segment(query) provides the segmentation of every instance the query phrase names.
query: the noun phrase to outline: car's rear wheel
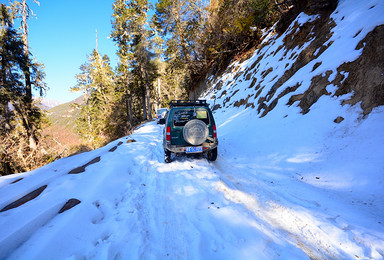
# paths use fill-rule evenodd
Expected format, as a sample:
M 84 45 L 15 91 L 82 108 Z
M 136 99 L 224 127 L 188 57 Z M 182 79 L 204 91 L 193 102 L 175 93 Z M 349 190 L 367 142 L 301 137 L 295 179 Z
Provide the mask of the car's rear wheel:
M 192 145 L 200 145 L 207 139 L 209 132 L 207 125 L 202 121 L 197 119 L 193 119 L 186 123 L 183 130 L 183 134 L 184 140 Z
M 164 159 L 165 163 L 170 163 L 172 161 L 171 158 L 171 154 L 172 154 L 168 149 L 164 149 Z
M 211 161 L 215 161 L 217 158 L 217 147 L 213 149 L 209 151 L 208 150 L 207 157 L 210 162 Z

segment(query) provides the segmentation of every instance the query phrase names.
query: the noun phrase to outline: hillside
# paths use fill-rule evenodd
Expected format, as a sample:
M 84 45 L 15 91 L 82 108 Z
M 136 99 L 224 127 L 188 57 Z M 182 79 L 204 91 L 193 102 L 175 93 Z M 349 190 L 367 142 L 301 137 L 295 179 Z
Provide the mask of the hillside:
M 50 121 L 55 125 L 57 125 L 65 127 L 69 130 L 74 130 L 75 126 L 75 121 L 79 114 L 79 111 L 78 106 L 80 106 L 84 103 L 83 96 L 80 96 L 80 97 L 70 102 L 55 106 L 53 108 L 49 109 L 47 115 Z
M 324 95 L 330 98 L 339 100 L 344 105 L 348 104 L 353 105 L 359 104 L 363 111 L 363 115 L 369 114 L 373 108 L 384 104 L 384 93 L 382 64 L 384 63 L 384 49 L 381 43 L 384 39 L 384 18 L 381 14 L 384 9 L 381 1 L 368 1 L 351 4 L 346 1 L 342 1 L 333 13 L 323 12 L 313 15 L 301 13 L 297 17 L 282 35 L 275 33 L 274 28 L 264 32 L 263 40 L 256 52 L 252 53 L 252 57 L 245 60 L 239 60 L 231 65 L 220 77 L 211 77 L 207 82 L 209 93 L 202 96 L 214 99 L 214 108 L 245 107 L 251 107 L 257 109 L 259 116 L 264 117 L 277 105 L 300 106 L 302 115 L 308 113 L 313 105 Z
M 165 164 L 162 142 L 163 126 L 148 121 L 131 134 L 96 150 L 61 159 L 33 171 L 0 177 L 0 259 L 273 259 L 384 259 L 384 201 L 382 189 L 384 182 L 384 134 L 384 107 L 382 103 L 383 77 L 381 44 L 376 42 L 382 37 L 384 2 L 379 0 L 361 1 L 340 0 L 335 12 L 320 14 L 299 14 L 284 33 L 278 35 L 273 29 L 264 32 L 263 42 L 255 52 L 234 62 L 219 76 L 211 76 L 200 98 L 206 98 L 213 109 L 219 141 L 219 154 L 216 162 L 208 162 L 203 156 L 174 156 L 172 163 Z
M 76 151 L 80 147 L 82 143 L 79 136 L 76 131 L 76 124 L 75 122 L 78 116 L 80 111 L 79 106 L 84 103 L 82 96 L 72 101 L 56 106 L 52 108 L 47 111 L 47 116 L 49 123 L 49 125 L 43 129 L 43 135 L 46 135 L 45 140 L 48 142 L 50 139 L 52 141 L 51 145 L 51 149 L 57 153 L 61 156 L 67 156 L 72 153 Z

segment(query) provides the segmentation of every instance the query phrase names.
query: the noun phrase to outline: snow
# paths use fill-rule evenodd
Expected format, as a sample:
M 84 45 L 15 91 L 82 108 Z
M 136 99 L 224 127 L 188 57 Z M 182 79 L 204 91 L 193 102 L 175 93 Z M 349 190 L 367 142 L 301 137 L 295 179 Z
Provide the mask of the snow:
M 35 99 L 38 101 L 40 107 L 45 110 L 48 110 L 52 108 L 62 104 L 63 103 L 57 100 L 44 98 L 39 97 L 39 98 Z
M 228 104 L 214 113 L 219 139 L 219 154 L 216 162 L 209 162 L 202 156 L 175 156 L 172 163 L 164 164 L 162 145 L 163 127 L 154 121 L 144 124 L 131 135 L 115 141 L 100 149 L 58 160 L 35 171 L 0 177 L 0 210 L 36 189 L 48 185 L 40 195 L 20 206 L 0 213 L 0 259 L 249 259 L 384 259 L 384 198 L 382 189 L 384 182 L 384 134 L 384 107 L 377 107 L 364 119 L 359 104 L 341 106 L 341 101 L 347 97 L 322 96 L 304 116 L 295 105 L 287 107 L 288 96 L 283 96 L 273 110 L 262 118 L 256 109 L 232 106 Z M 384 9 L 384 1 L 341 1 L 333 16 L 338 25 L 333 28 L 334 44 L 317 58 L 322 63 L 316 71 L 335 70 L 343 61 L 356 59 L 361 51 L 354 50 L 357 43 L 376 25 L 384 23 L 382 15 L 376 15 Z M 226 96 L 219 98 L 224 91 L 235 93 L 230 104 L 253 93 L 243 75 L 235 80 L 235 72 L 222 75 L 223 85 L 220 91 L 212 89 L 203 95 L 212 104 L 222 103 Z M 281 76 L 291 54 L 284 58 L 282 49 L 273 56 L 267 53 L 276 51 L 283 38 L 268 35 L 268 39 L 275 41 L 276 46 L 269 46 L 245 62 L 232 65 L 240 70 L 247 70 L 262 52 L 266 54 L 260 66 L 277 68 L 268 77 Z M 303 82 L 296 92 L 302 93 L 315 73 L 304 66 L 302 71 L 294 75 L 286 85 Z M 58 213 L 69 199 L 78 199 L 81 203 L 62 213 Z M 84 172 L 68 174 L 71 170 L 84 165 L 99 157 L 100 161 L 87 165 Z M 336 46 L 352 45 L 350 51 L 338 56 Z M 303 23 L 317 18 L 312 16 L 302 15 L 298 19 Z M 338 124 L 333 122 L 339 115 L 345 119 Z M 348 26 L 358 21 L 359 28 Z M 256 77 L 263 69 L 254 70 Z M 272 86 L 265 83 L 265 92 Z M 335 87 L 331 85 L 326 88 L 334 91 Z

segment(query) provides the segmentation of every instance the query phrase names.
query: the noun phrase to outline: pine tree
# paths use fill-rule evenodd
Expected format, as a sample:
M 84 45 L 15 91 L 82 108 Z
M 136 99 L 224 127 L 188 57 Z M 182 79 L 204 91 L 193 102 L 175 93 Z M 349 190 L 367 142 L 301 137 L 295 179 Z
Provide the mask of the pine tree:
M 30 15 L 34 15 L 32 11 L 27 4 L 26 0 L 22 0 L 22 2 L 14 1 L 13 6 L 16 12 L 21 19 L 22 39 L 24 45 L 23 49 L 25 57 L 28 57 L 23 65 L 22 69 L 24 76 L 25 83 L 24 86 L 25 90 L 24 103 L 26 115 L 27 118 L 33 118 L 37 116 L 36 114 L 37 110 L 33 106 L 33 99 L 32 94 L 33 84 L 35 89 L 39 89 L 41 93 L 46 87 L 42 80 L 45 76 L 42 71 L 42 65 L 37 63 L 33 63 L 29 57 L 31 56 L 29 51 L 28 38 L 28 20 L 30 17 Z M 36 124 L 31 120 L 27 125 L 27 132 L 29 139 L 29 145 L 31 149 L 36 149 L 38 140 L 37 135 L 38 130 Z M 33 76 L 38 81 L 33 81 Z M 33 1 L 38 4 L 40 3 L 35 0 Z M 35 75 L 31 74 L 35 73 Z
M 88 58 L 88 62 L 80 66 L 81 73 L 76 75 L 77 85 L 71 88 L 72 91 L 81 91 L 85 94 L 86 104 L 81 107 L 80 117 L 77 121 L 77 128 L 80 135 L 88 145 L 94 148 L 99 147 L 112 139 L 107 132 L 110 123 L 107 119 L 113 111 L 114 93 L 114 74 L 110 65 L 110 61 L 108 55 L 101 56 L 95 49 Z
M 150 7 L 148 0 L 134 0 L 128 1 L 120 0 L 116 0 L 113 6 L 114 10 L 113 17 L 113 27 L 112 38 L 117 44 L 119 49 L 118 53 L 120 60 L 120 65 L 119 69 L 122 77 L 128 81 L 124 82 L 129 94 L 132 99 L 139 97 L 142 103 L 142 110 L 143 119 L 146 120 L 152 117 L 151 99 L 152 83 L 152 79 L 156 73 L 156 69 L 151 62 L 152 55 L 150 51 L 151 47 L 149 39 L 151 35 L 147 23 L 147 13 Z M 136 115 L 139 113 L 133 103 L 133 109 Z M 131 104 L 136 101 L 131 100 Z
M 118 46 L 118 50 L 117 54 L 120 60 L 118 65 L 117 72 L 117 78 L 116 83 L 119 87 L 118 89 L 120 93 L 122 93 L 120 102 L 122 103 L 127 117 L 127 124 L 129 124 L 129 128 L 133 128 L 134 120 L 133 122 L 132 101 L 132 91 L 130 82 L 131 76 L 129 69 L 130 67 L 129 62 L 131 54 L 129 52 L 129 47 L 130 37 L 127 32 L 127 11 L 126 4 L 124 0 L 117 0 L 113 5 L 114 12 L 112 16 L 113 21 L 112 22 L 113 30 L 111 36 Z
M 178 84 L 177 89 L 184 88 L 185 93 L 190 93 L 203 80 L 208 72 L 223 69 L 234 55 L 248 49 L 258 43 L 261 35 L 257 28 L 263 28 L 272 25 L 276 20 L 278 11 L 274 9 L 274 0 L 185 0 L 159 0 L 156 6 L 156 12 L 152 19 L 154 24 L 166 41 L 164 55 L 167 64 L 166 69 L 167 73 L 173 73 L 182 77 Z
M 201 73 L 203 68 L 207 65 L 201 43 L 203 39 L 203 33 L 207 18 L 206 6 L 206 1 L 196 0 L 191 1 L 179 0 L 172 1 L 164 0 L 160 0 L 156 5 L 156 11 L 152 21 L 161 34 L 166 39 L 166 47 L 164 52 L 167 65 L 166 68 L 167 73 L 171 73 L 180 79 L 176 82 L 169 82 L 173 88 L 180 89 L 182 93 L 188 93 L 189 87 L 192 83 L 194 76 Z
M 1 23 L 0 40 L 0 88 L 1 96 L 0 100 L 1 104 L 0 108 L 1 114 L 1 157 L 6 159 L 9 167 L 2 167 L 19 171 L 28 170 L 37 165 L 39 159 L 34 155 L 38 153 L 37 144 L 41 120 L 41 111 L 32 102 L 29 92 L 29 88 L 26 84 L 25 76 L 26 69 L 29 65 L 29 78 L 30 86 L 43 92 L 46 87 L 44 80 L 45 73 L 42 70 L 42 65 L 32 61 L 30 52 L 25 53 L 25 44 L 21 36 L 14 27 L 13 21 L 17 12 L 15 5 L 10 6 L 1 3 L 0 10 L 0 19 Z M 28 146 L 24 145 L 29 142 Z

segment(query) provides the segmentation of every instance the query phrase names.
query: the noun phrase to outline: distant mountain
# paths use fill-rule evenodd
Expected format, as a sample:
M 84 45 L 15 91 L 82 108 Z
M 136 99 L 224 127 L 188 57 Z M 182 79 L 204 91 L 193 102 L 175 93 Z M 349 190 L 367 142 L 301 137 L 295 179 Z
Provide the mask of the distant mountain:
M 78 117 L 80 110 L 80 106 L 85 103 L 84 102 L 84 96 L 80 96 L 80 97 L 72 101 L 53 107 L 47 111 L 47 116 L 52 124 L 56 126 L 62 126 L 74 132 L 75 132 L 75 126 L 76 128 L 75 122 Z
M 40 101 L 39 107 L 44 110 L 48 110 L 54 107 L 62 104 L 62 102 L 57 100 L 44 98 L 39 98 L 36 100 Z
M 71 147 L 78 146 L 82 144 L 79 136 L 76 130 L 76 120 L 79 115 L 81 105 L 84 104 L 84 97 L 82 96 L 74 100 L 63 104 L 61 104 L 53 107 L 46 112 L 47 117 L 51 125 L 44 130 L 45 134 L 55 141 L 61 148 L 71 151 Z
M 68 126 L 72 128 L 74 122 L 78 115 L 79 109 L 79 108 L 84 102 L 84 96 L 80 96 L 80 97 L 72 101 L 62 104 L 60 104 L 51 108 L 47 112 L 48 117 L 53 124 L 58 124 L 64 126 Z

